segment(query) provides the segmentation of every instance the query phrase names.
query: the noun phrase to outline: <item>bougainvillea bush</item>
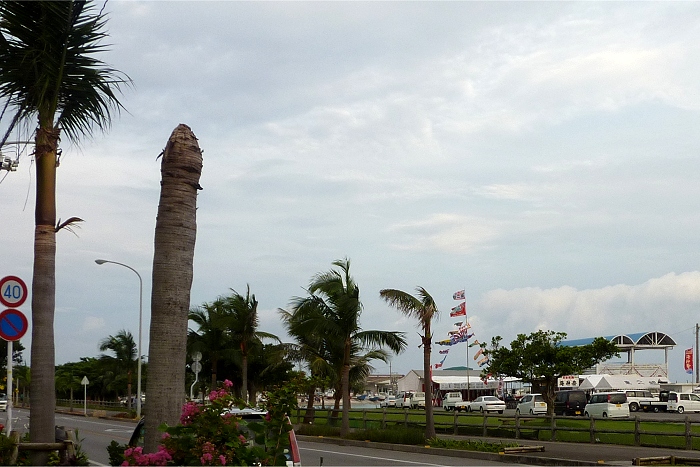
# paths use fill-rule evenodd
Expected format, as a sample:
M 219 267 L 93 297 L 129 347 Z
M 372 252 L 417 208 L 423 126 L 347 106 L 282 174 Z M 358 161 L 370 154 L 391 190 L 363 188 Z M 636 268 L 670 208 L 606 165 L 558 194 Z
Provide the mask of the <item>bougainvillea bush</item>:
M 158 452 L 144 454 L 141 447 L 128 448 L 124 452 L 124 465 L 285 465 L 286 461 L 285 453 L 289 450 L 289 431 L 293 429 L 286 414 L 296 406 L 296 385 L 290 384 L 283 389 L 278 389 L 265 394 L 263 401 L 266 415 L 258 421 L 254 420 L 243 420 L 242 414 L 245 404 L 230 393 L 232 383 L 227 380 L 221 388 L 210 393 L 206 403 L 188 402 L 183 406 L 179 424 L 171 427 L 164 425 L 159 428 L 165 431 Z

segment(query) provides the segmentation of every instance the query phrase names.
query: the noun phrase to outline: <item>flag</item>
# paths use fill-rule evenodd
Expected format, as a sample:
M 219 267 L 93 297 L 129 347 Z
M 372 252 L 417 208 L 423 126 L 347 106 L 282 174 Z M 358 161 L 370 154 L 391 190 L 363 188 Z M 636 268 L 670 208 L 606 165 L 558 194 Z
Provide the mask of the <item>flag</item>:
M 464 302 L 457 306 L 452 308 L 452 312 L 450 313 L 450 317 L 465 316 L 466 316 L 466 303 Z
M 689 374 L 693 373 L 694 364 L 693 366 L 693 348 L 690 348 L 685 350 L 685 354 L 684 367 L 685 371 Z
M 442 354 L 447 354 L 449 353 L 449 349 L 444 349 L 446 350 L 440 350 L 439 353 Z
M 452 341 L 449 339 L 445 339 L 440 341 L 435 342 L 436 344 L 441 345 L 453 345 Z
M 480 342 L 479 341 L 475 339 L 468 347 L 473 347 L 477 345 L 480 345 Z M 472 335 L 473 337 L 473 334 Z
M 435 369 L 441 368 L 444 365 L 441 363 L 438 363 L 434 364 Z
M 479 349 L 475 354 L 473 358 L 475 360 L 477 360 L 478 357 L 483 354 L 483 348 L 479 348 Z
M 478 366 L 480 367 L 487 363 L 489 359 L 487 358 L 489 357 L 483 357 L 482 359 L 477 362 Z
M 456 300 L 464 300 L 465 298 L 465 289 L 458 291 L 453 294 L 453 299 Z
M 459 322 L 454 323 L 454 326 L 459 327 L 464 323 L 461 321 Z

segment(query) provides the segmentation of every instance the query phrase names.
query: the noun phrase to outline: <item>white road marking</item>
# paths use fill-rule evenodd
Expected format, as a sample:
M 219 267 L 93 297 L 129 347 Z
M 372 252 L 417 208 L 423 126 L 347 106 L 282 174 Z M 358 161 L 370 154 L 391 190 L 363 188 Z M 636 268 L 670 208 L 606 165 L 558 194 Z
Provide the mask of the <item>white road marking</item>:
M 432 464 L 424 462 L 417 462 L 405 460 L 400 460 L 394 459 L 375 456 L 370 456 L 357 454 L 353 454 L 335 451 L 322 450 L 318 449 L 307 448 L 299 447 L 300 451 L 312 451 L 322 453 L 332 454 L 337 455 L 341 455 L 364 458 L 372 459 L 376 460 L 406 463 L 416 464 L 420 465 L 442 467 L 447 467 L 440 464 Z

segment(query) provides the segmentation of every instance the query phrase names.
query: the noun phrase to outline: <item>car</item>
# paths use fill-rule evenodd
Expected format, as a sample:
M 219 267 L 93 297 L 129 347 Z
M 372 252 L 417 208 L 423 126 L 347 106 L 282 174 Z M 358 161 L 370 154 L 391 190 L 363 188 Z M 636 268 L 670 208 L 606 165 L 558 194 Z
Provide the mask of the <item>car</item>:
M 626 394 L 630 412 L 637 412 L 640 408 L 640 402 L 655 399 L 654 395 L 650 391 L 646 390 L 626 390 L 625 392 Z
M 410 407 L 414 409 L 416 409 L 420 408 L 425 409 L 426 400 L 425 399 L 425 392 L 416 392 L 412 394 L 410 401 Z
M 502 414 L 505 409 L 505 402 L 498 398 L 494 396 L 478 396 L 475 400 L 470 402 L 467 408 L 468 412 L 477 411 L 482 413 L 487 412 L 497 412 Z
M 546 414 L 548 408 L 547 404 L 544 400 L 542 394 L 537 393 L 535 394 L 527 394 L 521 398 L 516 407 L 516 415 L 527 414 L 533 415 L 538 414 Z
M 4 411 L 3 412 L 7 411 L 8 402 L 7 397 L 8 396 L 4 393 L 0 393 L 0 411 Z
M 685 412 L 700 412 L 700 396 L 693 393 L 682 393 L 670 392 L 668 398 L 667 411 L 681 414 Z
M 592 418 L 622 418 L 629 417 L 630 413 L 625 392 L 606 392 L 602 393 L 596 393 L 592 394 L 584 409 L 584 416 Z
M 412 392 L 408 391 L 401 391 L 396 395 L 395 400 L 395 406 L 398 408 L 410 408 L 411 402 Z
M 393 395 L 387 395 L 385 399 L 380 402 L 380 408 L 383 408 L 396 407 L 396 397 Z
M 286 467 L 302 467 L 301 461 L 300 452 L 294 429 L 288 431 L 290 444 L 289 450 L 285 449 L 286 463 Z M 244 420 L 254 422 L 263 420 L 268 412 L 255 409 L 246 408 L 240 409 L 236 408 L 229 411 Z M 128 444 L 130 447 L 143 446 L 145 421 L 145 417 L 142 417 L 133 431 Z M 253 434 L 250 432 L 249 441 L 253 441 Z
M 586 392 L 579 390 L 563 390 L 555 392 L 554 403 L 554 415 L 561 415 L 569 416 L 573 415 L 583 415 L 585 406 L 587 402 Z

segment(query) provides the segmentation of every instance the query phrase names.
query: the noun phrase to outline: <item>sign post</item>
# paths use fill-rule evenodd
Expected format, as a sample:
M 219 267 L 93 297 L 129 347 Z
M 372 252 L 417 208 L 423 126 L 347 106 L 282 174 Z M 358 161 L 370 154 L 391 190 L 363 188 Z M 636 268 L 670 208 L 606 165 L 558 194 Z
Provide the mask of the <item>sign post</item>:
M 84 387 L 84 415 L 87 416 L 87 387 L 89 383 L 88 379 L 85 375 L 81 381 L 81 383 Z
M 28 290 L 25 282 L 17 276 L 5 276 L 0 281 L 0 303 L 10 308 L 0 313 L 0 336 L 7 341 L 7 384 L 6 388 L 7 406 L 7 433 L 9 434 L 12 430 L 13 386 L 13 341 L 18 340 L 25 334 L 28 328 L 28 323 L 26 318 L 22 312 L 13 308 L 21 306 L 26 301 L 28 294 Z

